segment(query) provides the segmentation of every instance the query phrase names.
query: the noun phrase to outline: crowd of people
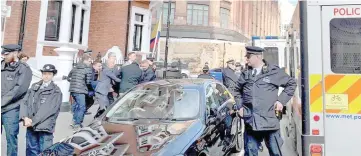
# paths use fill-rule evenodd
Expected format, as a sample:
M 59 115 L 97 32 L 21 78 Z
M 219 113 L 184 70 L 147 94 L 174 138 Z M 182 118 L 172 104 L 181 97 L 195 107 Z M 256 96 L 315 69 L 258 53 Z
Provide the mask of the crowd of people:
M 140 62 L 140 65 L 136 60 L 136 54 L 132 52 L 128 54 L 128 60 L 120 69 L 116 64 L 116 54 L 111 52 L 110 52 L 105 63 L 101 62 L 101 60 L 94 60 L 93 63 L 90 55 L 86 53 L 82 55 L 80 62 L 71 70 L 67 78 L 70 83 L 70 89 L 69 91 L 74 101 L 72 105 L 73 120 L 72 127 L 76 130 L 82 127 L 82 122 L 87 111 L 95 102 L 99 104 L 99 107 L 95 118 L 100 116 L 108 107 L 114 101 L 114 97 L 120 96 L 133 87 L 141 83 L 152 81 L 156 78 L 153 64 L 153 60 L 149 58 Z

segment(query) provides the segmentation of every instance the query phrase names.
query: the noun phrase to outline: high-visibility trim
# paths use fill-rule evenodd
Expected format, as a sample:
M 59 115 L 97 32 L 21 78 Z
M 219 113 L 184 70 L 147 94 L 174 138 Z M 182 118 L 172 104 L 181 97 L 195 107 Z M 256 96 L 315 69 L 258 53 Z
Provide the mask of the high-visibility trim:
M 348 99 L 348 110 L 334 109 L 327 109 L 326 112 L 329 113 L 353 114 L 361 114 L 361 75 L 326 75 L 324 78 L 324 82 L 325 94 L 339 94 L 346 95 Z M 320 74 L 314 74 L 310 76 L 310 111 L 314 113 L 319 113 L 323 112 L 323 106 L 322 83 L 322 78 Z

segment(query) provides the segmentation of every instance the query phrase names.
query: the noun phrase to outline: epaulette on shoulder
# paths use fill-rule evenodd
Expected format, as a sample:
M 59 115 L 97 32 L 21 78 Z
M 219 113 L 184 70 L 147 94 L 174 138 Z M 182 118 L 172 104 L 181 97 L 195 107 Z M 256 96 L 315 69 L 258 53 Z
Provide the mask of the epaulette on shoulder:
M 54 90 L 55 92 L 59 92 L 62 93 L 60 87 L 58 85 L 54 84 Z

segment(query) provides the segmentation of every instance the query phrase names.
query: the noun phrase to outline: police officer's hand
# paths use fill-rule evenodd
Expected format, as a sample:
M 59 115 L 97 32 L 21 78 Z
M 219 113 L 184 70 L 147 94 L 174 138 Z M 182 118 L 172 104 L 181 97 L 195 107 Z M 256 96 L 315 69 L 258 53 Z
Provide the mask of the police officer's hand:
M 239 109 L 238 112 L 239 116 L 242 117 L 243 117 L 244 113 L 243 107 Z
M 274 105 L 276 111 L 277 110 L 278 111 L 282 111 L 283 109 L 283 104 L 278 101 L 276 101 Z
M 32 124 L 32 120 L 30 118 L 26 117 L 23 119 L 24 125 L 26 127 L 30 127 Z

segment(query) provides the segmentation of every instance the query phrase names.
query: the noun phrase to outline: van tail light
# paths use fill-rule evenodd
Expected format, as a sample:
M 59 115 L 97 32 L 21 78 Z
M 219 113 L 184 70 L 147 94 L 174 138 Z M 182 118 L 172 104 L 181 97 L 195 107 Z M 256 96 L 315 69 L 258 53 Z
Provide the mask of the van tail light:
M 322 156 L 322 146 L 320 145 L 311 145 L 310 148 L 310 152 L 311 156 Z
M 319 135 L 319 129 L 312 129 L 312 135 Z

